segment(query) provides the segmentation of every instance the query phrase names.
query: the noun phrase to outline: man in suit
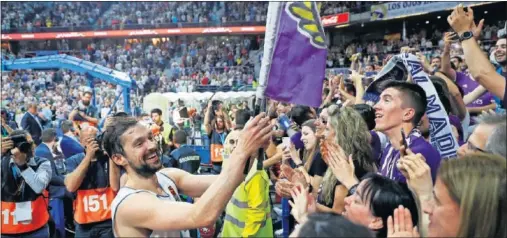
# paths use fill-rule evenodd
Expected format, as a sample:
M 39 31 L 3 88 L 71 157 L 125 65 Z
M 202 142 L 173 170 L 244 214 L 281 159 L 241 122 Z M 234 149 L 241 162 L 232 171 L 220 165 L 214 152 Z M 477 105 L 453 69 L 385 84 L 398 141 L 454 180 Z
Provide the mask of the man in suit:
M 65 158 L 68 158 L 72 156 L 77 154 L 84 153 L 84 149 L 76 137 L 74 133 L 74 129 L 73 124 L 71 121 L 67 120 L 61 123 L 61 128 L 64 135 L 63 135 L 61 140 L 60 145 L 61 150 L 64 155 Z
M 43 130 L 43 126 L 48 120 L 44 118 L 44 116 L 40 113 L 38 113 L 37 107 L 37 103 L 31 103 L 28 105 L 28 109 L 27 111 L 23 117 L 21 123 L 22 128 L 30 134 L 34 141 L 37 146 L 41 143 L 41 135 Z
M 56 130 L 52 128 L 49 128 L 42 131 L 41 136 L 42 143 L 37 146 L 35 150 L 35 156 L 42 157 L 50 161 L 52 169 L 52 176 L 49 185 L 50 206 L 53 208 L 50 210 L 51 216 L 55 222 L 57 232 L 60 233 L 60 237 L 65 237 L 65 226 L 64 211 L 72 213 L 72 195 L 66 190 L 64 182 L 64 176 L 59 171 L 56 166 L 55 159 L 60 160 L 58 164 L 63 164 L 63 158 L 55 158 L 53 153 L 56 149 L 58 140 Z M 64 203 L 67 205 L 64 210 Z M 72 218 L 72 215 L 69 216 Z

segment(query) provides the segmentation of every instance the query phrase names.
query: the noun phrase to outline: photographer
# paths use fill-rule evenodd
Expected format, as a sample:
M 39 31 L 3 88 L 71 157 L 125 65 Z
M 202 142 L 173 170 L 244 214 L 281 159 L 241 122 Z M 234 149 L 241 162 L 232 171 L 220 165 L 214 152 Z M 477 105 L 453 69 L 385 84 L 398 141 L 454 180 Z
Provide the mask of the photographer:
M 91 102 L 93 94 L 91 89 L 87 89 L 83 94 L 81 99 L 78 103 L 78 107 L 73 110 L 69 115 L 69 119 L 82 127 L 84 125 L 97 126 L 99 121 L 98 119 L 99 115 L 99 111 Z
M 1 233 L 2 237 L 49 237 L 49 229 L 48 222 L 50 218 L 48 211 L 48 204 L 47 197 L 48 193 L 46 189 L 51 179 L 52 173 L 51 164 L 47 159 L 33 156 L 34 141 L 28 133 L 22 130 L 15 130 L 7 137 L 2 139 L 2 152 L 1 169 L 2 175 L 1 200 L 2 218 Z
M 119 168 L 116 166 L 110 166 L 109 158 L 101 148 L 101 137 L 97 137 L 97 128 L 89 127 L 82 131 L 80 138 L 82 144 L 85 149 L 85 153 L 81 153 L 71 157 L 66 160 L 66 165 L 68 173 L 65 179 L 65 185 L 67 190 L 76 194 L 74 218 L 76 224 L 75 237 L 113 237 L 111 223 L 111 204 L 116 192 L 119 188 Z M 107 119 L 105 127 L 110 123 Z
M 222 102 L 217 100 L 213 101 L 210 100 L 208 104 L 207 111 L 205 115 L 204 124 L 206 132 L 210 140 L 211 149 L 210 150 L 211 155 L 210 155 L 213 166 L 213 171 L 218 174 L 222 171 L 221 170 L 223 159 L 223 146 L 228 133 L 231 127 L 231 123 L 226 113 L 224 113 L 223 108 Z

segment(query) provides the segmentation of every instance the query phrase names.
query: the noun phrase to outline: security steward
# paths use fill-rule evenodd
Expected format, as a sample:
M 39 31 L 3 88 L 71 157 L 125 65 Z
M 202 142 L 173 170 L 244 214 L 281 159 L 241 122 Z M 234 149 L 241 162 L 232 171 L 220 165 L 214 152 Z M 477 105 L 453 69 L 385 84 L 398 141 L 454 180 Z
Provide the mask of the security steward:
M 22 130 L 14 130 L 9 136 L 2 139 L 1 180 L 1 237 L 50 237 L 50 230 L 48 224 L 50 217 L 48 210 L 48 193 L 47 188 L 52 176 L 52 171 L 50 162 L 46 159 L 41 157 L 34 157 L 34 141 L 28 133 Z
M 175 132 L 174 139 L 174 144 L 177 150 L 172 151 L 170 155 L 170 161 L 171 167 L 179 168 L 188 172 L 192 174 L 197 174 L 200 166 L 200 158 L 196 151 L 186 144 L 187 142 L 187 133 L 183 130 L 179 130 Z
M 74 220 L 76 224 L 75 237 L 113 237 L 111 214 L 111 204 L 119 188 L 119 168 L 116 166 L 110 166 L 109 158 L 100 147 L 101 142 L 101 138 L 97 136 L 97 129 L 93 127 L 87 127 L 80 135 L 81 143 L 85 149 L 85 153 L 76 154 L 66 160 L 67 174 L 64 182 L 68 191 L 75 194 L 74 207 Z
M 262 164 L 255 159 L 249 170 L 248 174 L 245 179 L 235 191 L 225 210 L 226 214 L 224 220 L 223 228 L 221 233 L 222 237 L 273 237 L 273 227 L 271 215 L 271 210 L 269 190 L 270 179 L 267 173 L 263 168 Z M 225 153 L 234 150 L 241 132 L 236 130 L 228 135 L 226 140 Z M 229 163 L 234 163 L 234 158 L 229 158 L 226 154 L 224 161 L 224 168 L 227 168 Z

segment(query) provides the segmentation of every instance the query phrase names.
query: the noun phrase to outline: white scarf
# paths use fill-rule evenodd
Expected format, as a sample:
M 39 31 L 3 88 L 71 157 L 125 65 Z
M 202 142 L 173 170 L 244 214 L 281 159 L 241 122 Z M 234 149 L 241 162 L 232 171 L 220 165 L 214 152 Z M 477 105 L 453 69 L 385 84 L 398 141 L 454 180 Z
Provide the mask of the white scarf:
M 380 78 L 392 70 L 398 62 L 402 62 L 408 70 L 412 77 L 412 81 L 422 87 L 425 91 L 427 98 L 427 104 L 426 115 L 428 116 L 430 124 L 430 142 L 434 148 L 438 150 L 442 159 L 456 158 L 456 152 L 459 146 L 457 140 L 453 135 L 450 122 L 449 121 L 448 116 L 437 94 L 436 90 L 428 76 L 423 70 L 423 68 L 419 60 L 414 54 L 403 53 L 392 57 L 389 61 L 377 75 L 375 80 Z

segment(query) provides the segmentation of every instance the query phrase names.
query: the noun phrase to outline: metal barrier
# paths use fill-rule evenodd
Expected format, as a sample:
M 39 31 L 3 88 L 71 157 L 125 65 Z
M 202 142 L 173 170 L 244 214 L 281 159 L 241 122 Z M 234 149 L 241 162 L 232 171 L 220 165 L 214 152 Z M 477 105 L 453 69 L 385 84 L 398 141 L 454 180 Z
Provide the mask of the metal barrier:
M 282 234 L 283 238 L 288 238 L 288 237 L 290 233 L 290 226 L 289 222 L 290 212 L 291 211 L 289 203 L 289 199 L 285 198 L 282 198 L 282 226 L 283 232 Z

